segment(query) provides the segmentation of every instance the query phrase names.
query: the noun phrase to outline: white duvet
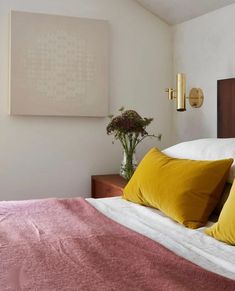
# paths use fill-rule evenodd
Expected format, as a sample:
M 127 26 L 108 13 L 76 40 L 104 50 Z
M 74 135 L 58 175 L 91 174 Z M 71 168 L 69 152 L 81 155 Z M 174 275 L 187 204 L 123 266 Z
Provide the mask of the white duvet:
M 180 256 L 208 270 L 235 280 L 235 247 L 227 245 L 212 238 L 203 233 L 203 228 L 201 228 L 194 230 L 189 229 L 173 221 L 158 210 L 128 202 L 120 197 L 113 197 L 115 198 L 94 199 L 90 198 L 86 200 L 97 209 L 108 217 L 125 226 L 148 237 L 161 244 Z M 207 224 L 210 225 L 211 221 Z

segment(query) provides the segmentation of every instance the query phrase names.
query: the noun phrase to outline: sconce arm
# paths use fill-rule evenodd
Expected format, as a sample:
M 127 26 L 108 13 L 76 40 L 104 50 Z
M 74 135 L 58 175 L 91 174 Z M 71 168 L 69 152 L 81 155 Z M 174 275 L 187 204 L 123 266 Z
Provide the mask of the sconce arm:
M 168 99 L 171 100 L 175 99 L 176 97 L 176 90 L 172 88 L 168 88 L 164 91 L 167 93 L 168 93 Z

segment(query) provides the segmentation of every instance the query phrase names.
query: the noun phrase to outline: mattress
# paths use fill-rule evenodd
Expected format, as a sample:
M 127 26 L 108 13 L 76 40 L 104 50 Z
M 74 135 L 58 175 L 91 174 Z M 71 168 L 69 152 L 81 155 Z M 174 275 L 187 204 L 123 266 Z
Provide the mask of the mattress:
M 189 229 L 175 222 L 158 210 L 129 202 L 119 197 L 95 199 L 90 198 L 86 199 L 91 205 L 111 219 L 135 231 L 144 235 L 166 247 L 178 255 L 198 265 L 203 268 L 231 279 L 235 280 L 235 247 L 218 241 L 211 237 L 203 233 L 204 227 L 195 230 Z M 208 222 L 209 227 L 213 222 Z

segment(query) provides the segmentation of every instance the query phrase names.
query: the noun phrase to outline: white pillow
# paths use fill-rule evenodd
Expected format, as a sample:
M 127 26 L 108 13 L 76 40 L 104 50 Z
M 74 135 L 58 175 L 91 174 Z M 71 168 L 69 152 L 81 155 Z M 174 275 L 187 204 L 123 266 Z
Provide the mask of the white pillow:
M 164 150 L 163 149 L 163 153 L 172 157 L 178 158 L 198 160 L 216 160 L 228 158 L 232 158 L 235 160 L 235 138 L 220 139 L 214 138 L 208 138 L 206 139 L 202 139 L 185 142 L 177 144 Z M 235 177 L 235 162 L 232 164 L 227 182 L 232 183 Z

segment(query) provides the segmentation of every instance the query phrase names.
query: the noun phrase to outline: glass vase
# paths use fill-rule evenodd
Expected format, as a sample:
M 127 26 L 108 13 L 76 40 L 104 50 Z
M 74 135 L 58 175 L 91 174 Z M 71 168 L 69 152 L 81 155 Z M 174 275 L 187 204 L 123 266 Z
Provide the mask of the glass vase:
M 135 152 L 131 152 L 129 153 L 125 151 L 123 151 L 123 159 L 121 163 L 120 170 L 120 177 L 121 175 L 124 179 L 129 180 L 132 176 L 134 172 L 137 167 L 137 161 L 135 156 Z

